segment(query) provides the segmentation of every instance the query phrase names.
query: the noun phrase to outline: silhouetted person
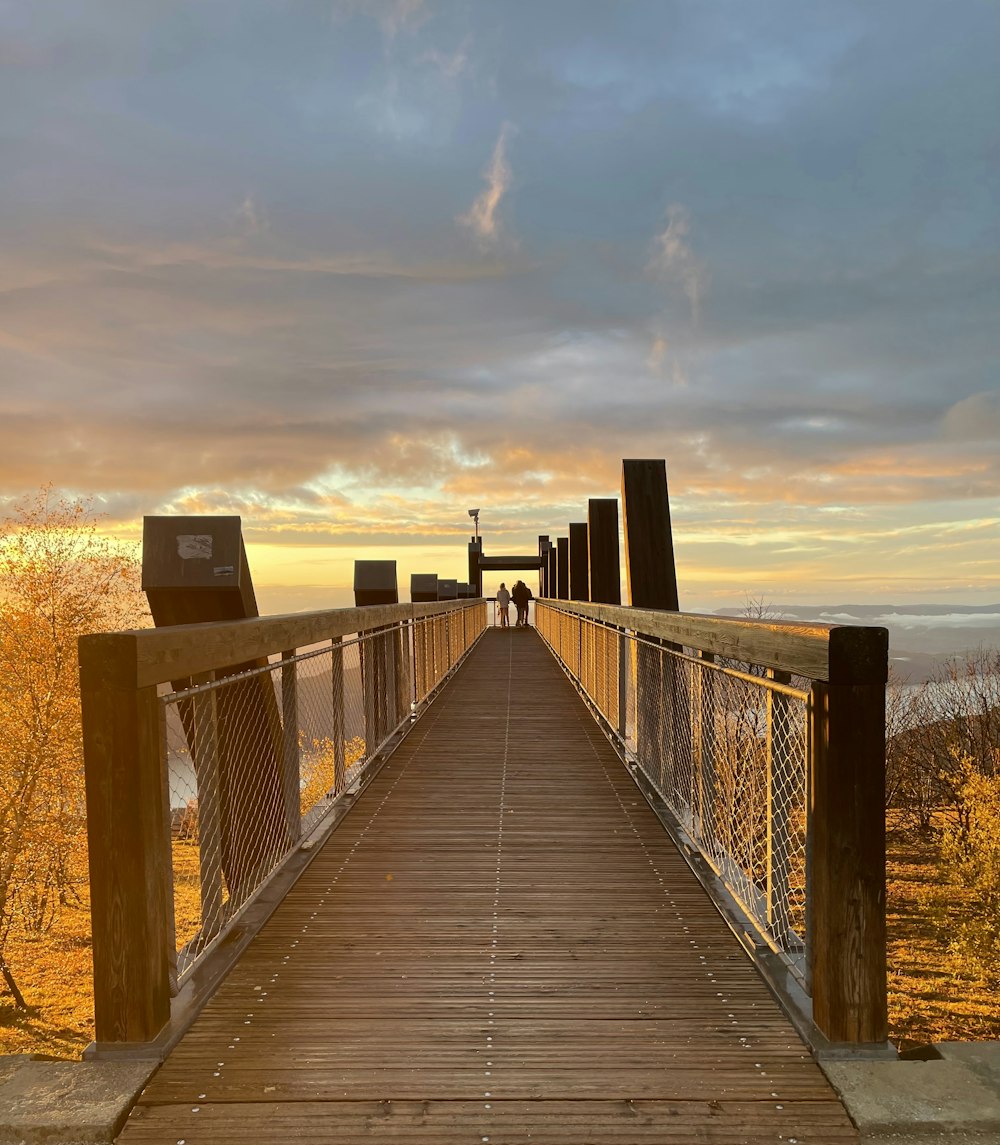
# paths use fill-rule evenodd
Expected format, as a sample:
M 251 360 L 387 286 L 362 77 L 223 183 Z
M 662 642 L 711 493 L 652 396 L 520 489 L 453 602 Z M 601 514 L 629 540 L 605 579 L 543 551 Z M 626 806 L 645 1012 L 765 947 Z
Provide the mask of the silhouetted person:
M 527 622 L 528 603 L 531 598 L 531 593 L 527 586 L 522 581 L 518 580 L 513 587 L 511 595 L 517 609 L 517 619 L 516 626 L 521 627 L 527 627 Z
M 500 627 L 509 627 L 509 607 L 511 595 L 505 586 L 504 582 L 500 583 L 496 598 Z

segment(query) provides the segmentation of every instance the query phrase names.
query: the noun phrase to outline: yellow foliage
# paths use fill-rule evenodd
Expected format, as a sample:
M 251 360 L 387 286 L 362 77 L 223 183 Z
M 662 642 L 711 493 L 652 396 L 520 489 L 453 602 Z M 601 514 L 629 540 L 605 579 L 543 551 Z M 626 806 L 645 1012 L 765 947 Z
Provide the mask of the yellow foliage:
M 20 1001 L 9 939 L 21 932 L 44 932 L 65 906 L 78 901 L 86 878 L 86 824 L 77 653 L 77 638 L 90 632 L 137 626 L 144 618 L 136 557 L 99 534 L 96 520 L 85 502 L 59 500 L 48 487 L 16 507 L 12 517 L 0 523 L 0 971 L 16 1001 Z
M 941 861 L 949 876 L 967 889 L 969 909 L 956 927 L 948 949 L 953 969 L 957 975 L 980 980 L 992 986 L 1000 986 L 1000 776 L 982 774 L 966 755 L 958 761 L 958 793 L 962 814 L 958 821 L 949 822 L 944 829 L 941 844 Z
M 319 739 L 313 738 L 306 744 L 302 744 L 301 763 L 302 783 L 300 801 L 301 813 L 304 815 L 326 797 L 335 793 L 336 780 L 334 743 L 328 736 Z M 364 758 L 366 747 L 363 737 L 355 736 L 344 744 L 344 760 L 345 774 L 357 763 Z

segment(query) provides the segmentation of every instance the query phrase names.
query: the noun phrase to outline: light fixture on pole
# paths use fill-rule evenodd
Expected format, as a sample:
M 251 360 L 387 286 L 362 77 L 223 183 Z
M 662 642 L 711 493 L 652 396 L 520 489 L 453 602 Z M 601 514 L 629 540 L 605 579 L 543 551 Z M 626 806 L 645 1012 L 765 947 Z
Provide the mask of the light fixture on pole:
M 474 520 L 475 530 L 475 538 L 478 542 L 479 535 L 478 530 L 478 518 L 480 510 L 479 508 L 468 509 L 468 515 Z

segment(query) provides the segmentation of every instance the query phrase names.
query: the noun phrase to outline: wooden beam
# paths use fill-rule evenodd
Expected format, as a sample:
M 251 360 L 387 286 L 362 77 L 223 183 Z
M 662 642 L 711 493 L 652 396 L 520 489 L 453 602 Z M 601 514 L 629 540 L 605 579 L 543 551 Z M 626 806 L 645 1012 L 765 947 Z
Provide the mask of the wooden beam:
M 148 516 L 143 518 L 142 583 L 157 627 L 258 616 L 258 610 L 241 531 L 241 518 L 237 516 Z
M 411 574 L 410 595 L 411 602 L 436 602 L 438 598 L 437 573 L 419 574 Z
M 287 647 L 299 648 L 329 640 L 337 636 L 351 636 L 362 630 L 405 621 L 414 616 L 436 615 L 468 605 L 468 600 L 350 608 L 193 624 L 170 628 L 134 630 L 138 687 L 161 683 L 266 656 Z
M 359 607 L 397 604 L 399 599 L 396 560 L 354 560 L 354 585 L 355 605 Z
M 516 555 L 484 556 L 480 558 L 480 568 L 489 571 L 530 571 L 539 569 L 541 565 L 541 555 L 530 555 L 518 554 Z
M 471 587 L 471 596 L 479 598 L 482 594 L 482 568 L 481 561 L 483 550 L 482 538 L 473 536 L 470 540 L 468 547 L 468 583 Z
M 889 634 L 885 628 L 778 621 L 756 621 L 705 614 L 656 612 L 607 603 L 563 602 L 565 606 L 605 622 L 715 654 L 831 682 L 885 683 Z M 136 630 L 128 634 L 134 640 L 137 686 L 143 687 L 261 657 L 287 647 L 300 647 L 415 617 L 430 617 L 469 605 L 466 600 L 352 608 L 192 625 L 174 628 Z
M 344 692 L 344 672 L 342 638 L 338 636 L 331 639 L 331 735 L 334 757 L 334 792 L 339 795 L 346 787 L 346 734 Z
M 294 648 L 282 651 L 281 686 L 283 745 L 281 764 L 281 783 L 284 800 L 285 827 L 289 845 L 297 845 L 301 835 L 301 761 L 299 739 L 298 674 Z
M 569 600 L 569 544 L 568 537 L 557 537 L 557 556 L 556 565 L 557 579 L 556 584 L 558 599 L 563 600 Z
M 284 744 L 277 697 L 270 672 L 220 687 L 216 707 L 222 852 L 226 881 L 232 899 L 241 901 L 251 892 L 274 858 L 290 845 L 291 839 L 285 829 L 285 794 L 282 781 Z M 144 518 L 142 580 L 156 627 L 169 629 L 195 622 L 258 618 L 258 611 L 238 517 L 173 516 Z M 267 666 L 266 654 L 238 657 L 212 665 L 218 674 L 228 675 Z M 190 751 L 194 754 L 191 723 L 186 702 L 180 710 Z M 188 677 L 205 670 L 178 672 L 169 678 L 181 688 Z M 287 642 L 267 652 L 290 647 Z M 253 823 L 246 819 L 253 807 Z
M 548 563 L 549 535 L 539 535 L 538 540 L 539 562 L 539 596 L 544 598 L 549 595 L 548 586 Z
M 622 496 L 629 603 L 635 607 L 676 610 L 679 606 L 670 517 L 665 462 L 661 459 L 624 459 L 622 465 Z
M 368 639 L 360 640 L 358 647 L 361 667 L 365 729 L 366 755 L 371 756 L 393 726 L 392 714 L 395 708 L 396 676 L 391 635 L 392 629 L 367 630 Z M 398 586 L 395 560 L 356 560 L 354 579 L 355 605 L 360 606 L 398 604 Z
M 588 566 L 589 562 L 588 539 L 588 526 L 586 522 L 569 523 L 569 599 L 581 601 L 589 600 L 589 583 Z
M 884 684 L 887 678 L 888 633 L 886 628 L 779 621 L 765 621 L 687 613 L 675 613 L 593 603 L 567 602 L 558 603 L 559 608 L 589 616 L 610 625 L 738 661 L 755 664 L 815 680 L 837 683 L 863 683 Z
M 85 636 L 79 643 L 93 945 L 96 1040 L 103 1043 L 152 1041 L 170 1017 L 170 983 L 175 961 L 169 802 L 162 711 L 154 686 L 136 687 L 134 634 Z
M 618 503 L 616 498 L 595 498 L 588 501 L 589 597 L 591 601 L 617 605 L 621 602 L 618 516 Z
M 812 690 L 811 723 L 810 890 L 809 943 L 814 1022 L 832 1042 L 881 1043 L 887 1040 L 885 821 L 884 814 L 885 753 L 885 686 L 815 683 Z

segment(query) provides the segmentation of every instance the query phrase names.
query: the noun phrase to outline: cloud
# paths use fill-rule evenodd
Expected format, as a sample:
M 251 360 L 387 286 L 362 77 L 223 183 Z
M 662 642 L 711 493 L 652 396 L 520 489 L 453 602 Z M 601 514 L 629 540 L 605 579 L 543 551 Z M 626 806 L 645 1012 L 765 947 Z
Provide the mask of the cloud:
M 506 154 L 507 140 L 516 129 L 506 121 L 501 128 L 489 163 L 483 174 L 486 186 L 467 212 L 459 216 L 456 221 L 462 226 L 471 230 L 482 249 L 489 249 L 497 246 L 503 237 L 498 213 L 501 202 L 511 185 L 512 173 Z
M 386 40 L 391 42 L 403 32 L 412 32 L 427 19 L 428 14 L 424 0 L 335 0 L 333 7 L 334 20 L 338 20 L 358 12 L 368 15 L 378 23 Z
M 429 49 L 417 57 L 417 63 L 428 64 L 449 80 L 457 80 L 468 72 L 471 66 L 470 53 L 472 42 L 472 37 L 467 35 L 454 52 L 448 53 L 435 48 Z
M 993 392 L 985 392 L 972 395 L 956 403 L 947 410 L 943 420 L 944 435 L 951 440 L 968 442 L 979 441 L 990 441 L 996 446 L 1000 441 L 1000 394 Z
M 269 224 L 266 213 L 255 201 L 251 195 L 247 194 L 233 215 L 241 233 L 251 237 L 260 235 L 269 229 Z
M 0 6 L 0 48 L 16 66 L 0 69 L 0 125 L 5 161 L 0 193 L 0 498 L 52 480 L 72 490 L 104 493 L 120 515 L 169 504 L 243 505 L 264 531 L 307 537 L 327 519 L 336 535 L 438 536 L 454 525 L 454 505 L 479 504 L 515 548 L 577 516 L 587 496 L 614 494 L 622 455 L 667 457 L 681 543 L 706 554 L 696 574 L 724 589 L 752 549 L 747 576 L 838 578 L 847 568 L 894 583 L 903 565 L 919 584 L 996 581 L 994 525 L 956 539 L 947 522 L 994 521 L 1000 492 L 995 137 L 997 23 L 987 4 L 944 13 L 933 0 L 886 0 L 876 19 L 864 4 L 769 0 L 720 22 L 705 5 L 579 3 L 568 23 L 563 5 L 348 4 L 332 22 L 329 5 L 247 0 L 236 20 L 224 5 L 93 3 L 85 7 Z
M 383 2 L 369 0 L 368 6 L 375 12 L 385 35 L 392 40 L 404 30 L 411 30 L 428 18 L 424 0 L 390 0 Z
M 664 365 L 668 348 L 668 340 L 660 334 L 654 337 L 647 362 L 648 367 L 651 372 L 660 372 Z
M 701 304 L 709 284 L 709 273 L 704 264 L 694 255 L 687 241 L 690 230 L 690 212 L 682 204 L 674 203 L 669 206 L 666 213 L 666 227 L 654 238 L 653 251 L 648 266 L 653 273 L 666 281 L 679 283 L 690 304 L 692 320 L 697 324 L 699 320 Z

